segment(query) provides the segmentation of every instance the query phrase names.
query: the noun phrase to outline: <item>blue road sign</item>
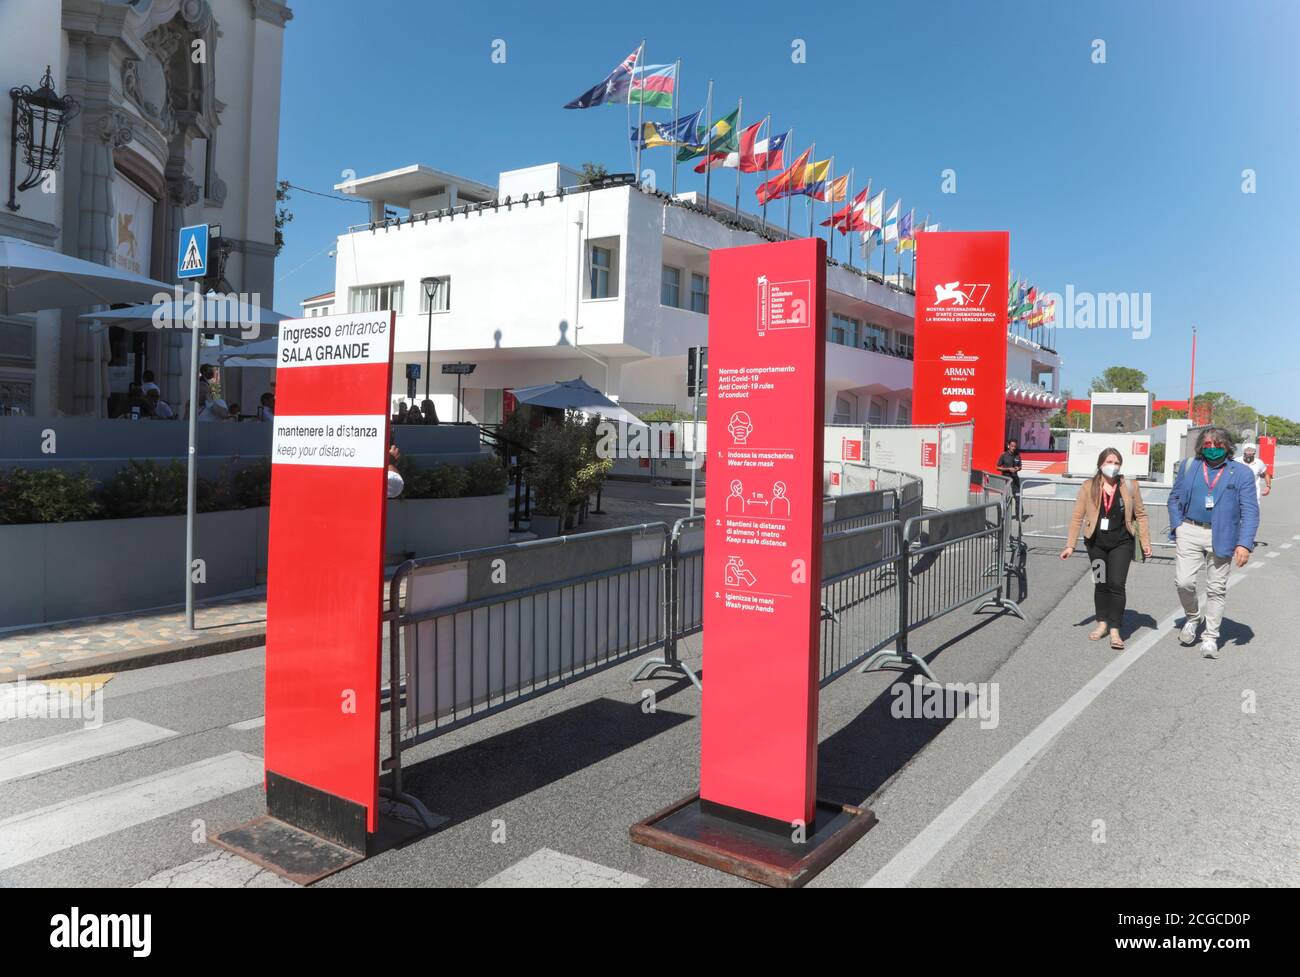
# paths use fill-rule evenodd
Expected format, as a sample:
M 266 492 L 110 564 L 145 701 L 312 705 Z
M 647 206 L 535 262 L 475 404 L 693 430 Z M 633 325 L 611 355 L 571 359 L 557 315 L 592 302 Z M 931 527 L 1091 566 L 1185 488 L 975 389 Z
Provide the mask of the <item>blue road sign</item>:
M 208 263 L 208 225 L 200 224 L 181 228 L 179 235 L 177 277 L 181 279 L 201 278 L 206 276 Z

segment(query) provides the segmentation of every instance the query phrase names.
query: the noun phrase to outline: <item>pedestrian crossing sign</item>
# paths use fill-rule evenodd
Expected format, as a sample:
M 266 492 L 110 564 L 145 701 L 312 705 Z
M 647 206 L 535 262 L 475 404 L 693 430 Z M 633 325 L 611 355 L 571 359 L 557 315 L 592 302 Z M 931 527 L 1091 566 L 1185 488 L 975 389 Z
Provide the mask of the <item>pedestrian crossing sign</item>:
M 208 225 L 202 224 L 182 228 L 179 233 L 177 276 L 180 279 L 201 278 L 206 276 L 208 260 Z

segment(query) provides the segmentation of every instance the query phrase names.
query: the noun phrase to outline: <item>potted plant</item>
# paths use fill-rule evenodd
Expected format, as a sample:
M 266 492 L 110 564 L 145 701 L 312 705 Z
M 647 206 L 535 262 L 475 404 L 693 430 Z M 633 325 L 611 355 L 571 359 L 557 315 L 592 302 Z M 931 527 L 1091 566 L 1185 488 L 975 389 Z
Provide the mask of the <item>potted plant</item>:
M 537 495 L 529 527 L 540 537 L 545 538 L 559 535 L 561 523 L 567 518 L 572 501 L 573 480 L 580 459 L 576 451 L 572 431 L 567 424 L 549 423 L 536 432 L 533 446 L 534 456 L 529 466 L 529 479 Z

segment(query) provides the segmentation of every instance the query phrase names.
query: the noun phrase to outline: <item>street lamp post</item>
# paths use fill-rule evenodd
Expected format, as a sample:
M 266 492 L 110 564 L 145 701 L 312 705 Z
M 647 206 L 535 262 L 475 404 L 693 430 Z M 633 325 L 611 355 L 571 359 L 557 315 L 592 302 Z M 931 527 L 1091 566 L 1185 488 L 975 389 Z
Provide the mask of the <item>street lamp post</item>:
M 425 378 L 425 402 L 430 401 L 431 355 L 432 318 L 433 308 L 433 299 L 439 280 L 434 277 L 426 277 L 421 280 L 427 303 L 427 323 Z M 424 405 L 420 405 L 423 412 Z

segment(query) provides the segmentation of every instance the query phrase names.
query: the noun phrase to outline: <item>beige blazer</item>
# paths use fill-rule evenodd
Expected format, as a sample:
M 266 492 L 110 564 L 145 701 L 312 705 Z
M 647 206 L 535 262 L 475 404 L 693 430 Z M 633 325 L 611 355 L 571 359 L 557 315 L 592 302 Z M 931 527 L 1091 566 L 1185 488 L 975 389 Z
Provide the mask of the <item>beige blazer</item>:
M 1094 478 L 1082 483 L 1072 512 L 1067 541 L 1072 548 L 1077 545 L 1081 529 L 1085 540 L 1091 537 L 1096 529 L 1100 515 L 1101 499 L 1100 481 Z M 1121 478 L 1120 489 L 1124 505 L 1125 524 L 1128 531 L 1138 539 L 1144 549 L 1150 545 L 1148 519 L 1138 485 L 1130 478 Z

